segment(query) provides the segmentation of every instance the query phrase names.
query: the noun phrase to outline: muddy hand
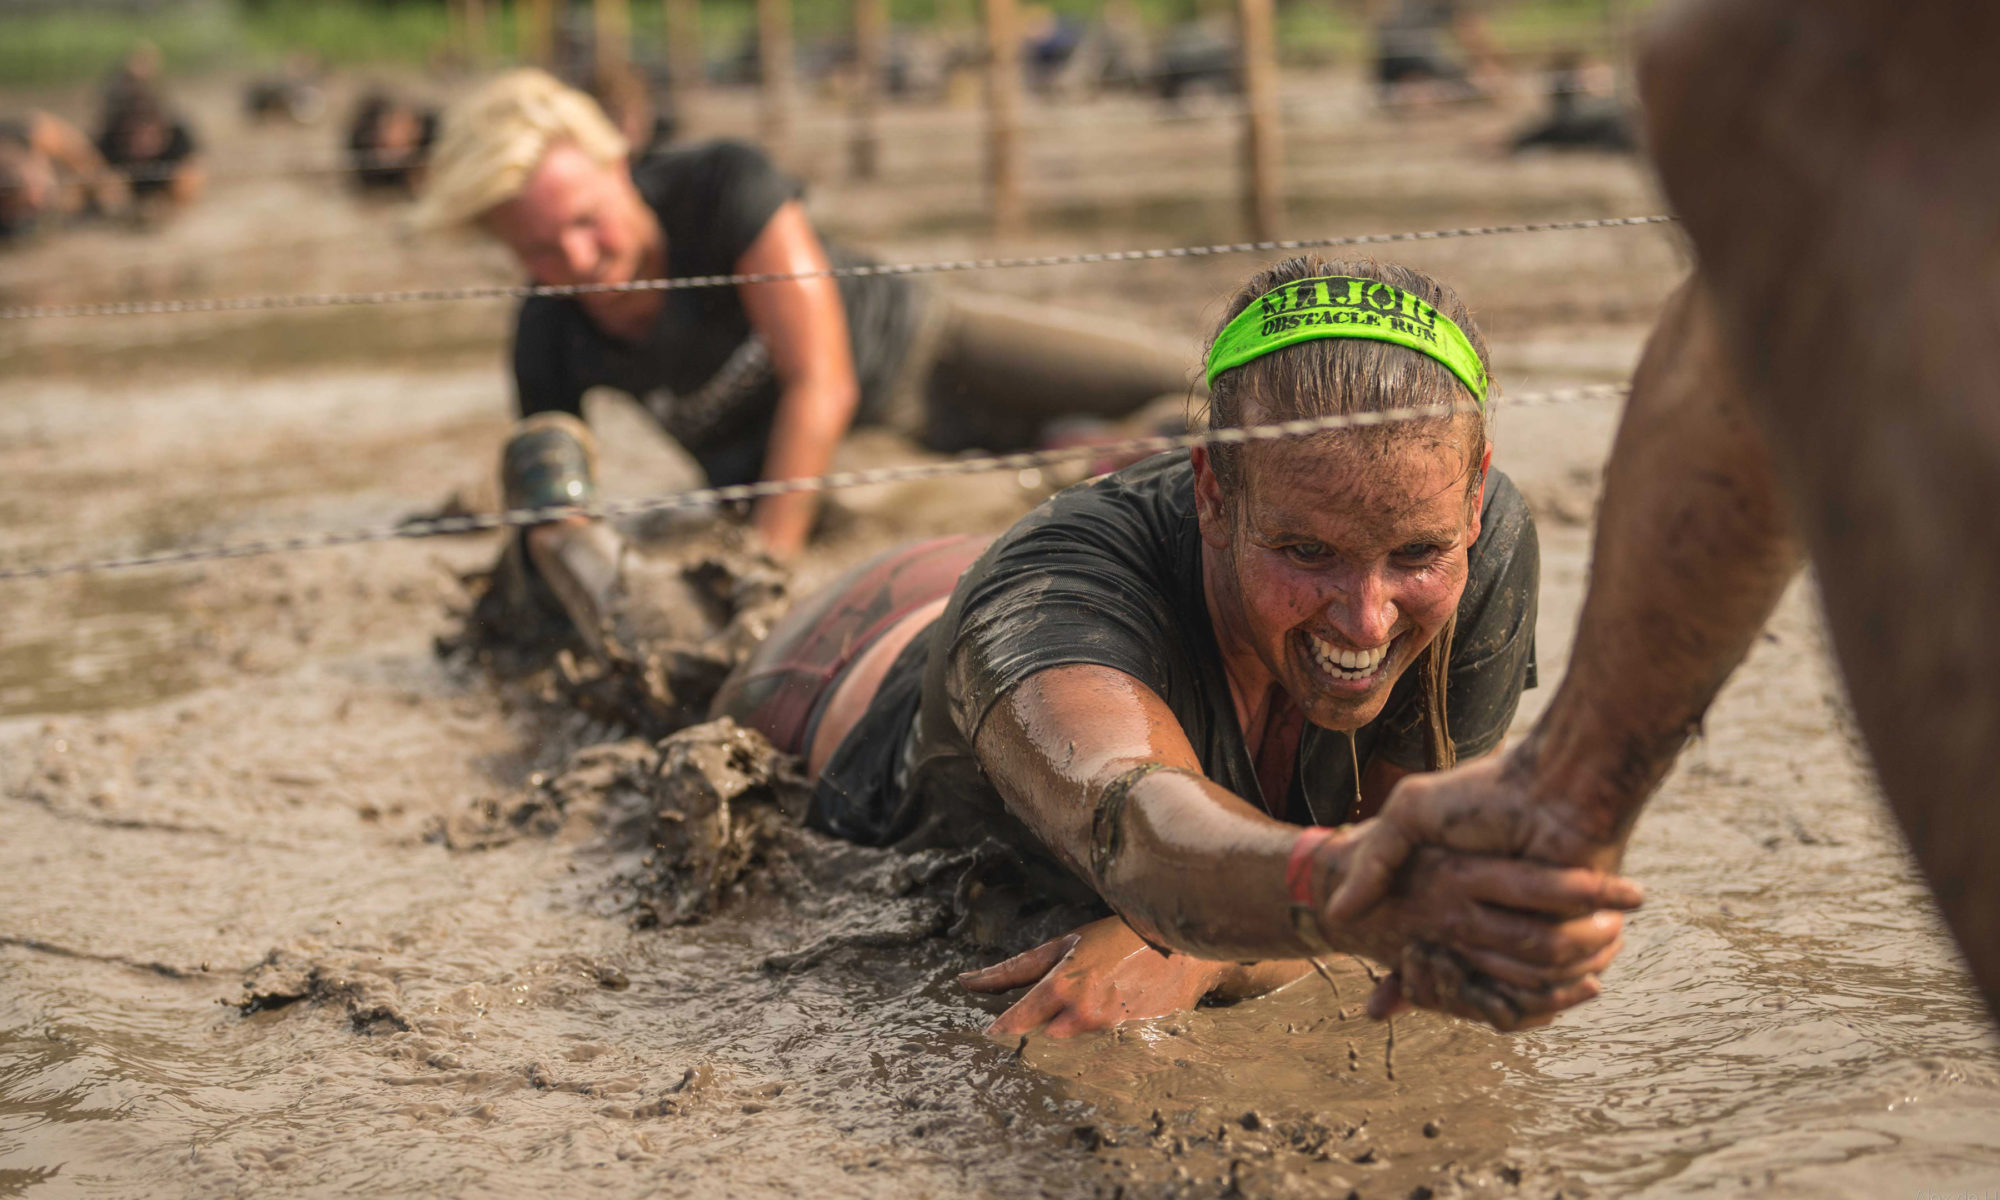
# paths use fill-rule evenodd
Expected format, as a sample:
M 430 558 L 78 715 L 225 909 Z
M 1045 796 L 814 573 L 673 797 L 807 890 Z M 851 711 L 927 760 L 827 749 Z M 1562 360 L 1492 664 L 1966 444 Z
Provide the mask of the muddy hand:
M 1340 924 L 1322 920 L 1329 943 L 1354 949 L 1395 968 L 1370 1000 L 1371 1015 L 1385 1017 L 1407 1004 L 1436 1009 L 1510 1030 L 1544 1025 L 1560 1011 L 1600 994 L 1596 977 L 1622 949 L 1622 915 L 1603 906 L 1608 890 L 1616 902 L 1638 897 L 1615 894 L 1603 872 L 1419 846 L 1405 858 L 1389 894 L 1357 918 Z M 1345 856 L 1367 840 L 1365 824 L 1345 847 L 1330 844 L 1329 865 L 1333 879 L 1345 877 Z
M 959 975 L 959 983 L 974 992 L 997 993 L 1025 987 L 1031 989 L 986 1029 L 989 1037 L 1008 1038 L 1042 1031 L 1053 1037 L 1066 1037 L 1110 1028 L 1124 1021 L 1161 1016 L 1190 1009 L 1216 985 L 1227 966 L 1181 955 L 1167 956 L 1147 945 L 1120 918 L 1112 917 L 1092 923 L 999 964 Z
M 1643 893 L 1636 883 L 1608 873 L 1622 857 L 1623 841 L 1576 817 L 1567 806 L 1533 794 L 1522 749 L 1443 772 L 1409 776 L 1397 785 L 1379 816 L 1363 825 L 1345 854 L 1344 871 L 1323 915 L 1330 926 L 1355 920 L 1384 898 L 1416 848 L 1429 845 L 1471 854 L 1499 856 L 1577 868 L 1582 872 L 1559 881 L 1522 875 L 1523 902 L 1496 901 L 1529 911 L 1573 917 L 1580 896 L 1587 910 L 1630 910 L 1642 904 Z M 1541 899 L 1533 898 L 1536 890 L 1553 881 L 1558 886 Z
M 1560 1012 L 1597 997 L 1603 991 L 1597 975 L 1624 946 L 1621 936 L 1600 952 L 1588 971 L 1576 977 L 1538 984 L 1514 983 L 1472 966 L 1471 957 L 1431 943 L 1413 942 L 1404 949 L 1399 968 L 1380 980 L 1366 1007 L 1369 1016 L 1382 1020 L 1410 1007 L 1429 1009 L 1487 1024 L 1501 1032 L 1517 1032 L 1549 1025 Z

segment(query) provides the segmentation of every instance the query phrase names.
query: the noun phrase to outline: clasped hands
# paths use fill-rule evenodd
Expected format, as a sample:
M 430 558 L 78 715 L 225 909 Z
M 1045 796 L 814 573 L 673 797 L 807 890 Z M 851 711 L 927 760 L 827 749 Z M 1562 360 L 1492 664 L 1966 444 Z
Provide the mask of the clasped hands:
M 1559 1012 L 1601 994 L 1598 977 L 1623 947 L 1623 913 L 1642 903 L 1638 885 L 1611 873 L 1620 848 L 1528 796 L 1523 774 L 1498 755 L 1445 773 L 1411 776 L 1400 783 L 1379 817 L 1329 836 L 1313 850 L 1311 897 L 1326 946 L 1375 960 L 1391 968 L 1368 1001 L 1368 1012 L 1379 1019 L 1410 1006 L 1439 1010 L 1512 1032 L 1547 1025 Z M 984 992 L 1030 989 L 988 1029 L 996 1037 L 1039 1031 L 1067 1036 L 1188 1009 L 1205 997 L 1255 994 L 1286 983 L 1308 969 L 1302 960 L 1241 965 L 1155 951 L 1118 917 L 1093 923 L 1012 959 L 960 977 L 966 988 Z

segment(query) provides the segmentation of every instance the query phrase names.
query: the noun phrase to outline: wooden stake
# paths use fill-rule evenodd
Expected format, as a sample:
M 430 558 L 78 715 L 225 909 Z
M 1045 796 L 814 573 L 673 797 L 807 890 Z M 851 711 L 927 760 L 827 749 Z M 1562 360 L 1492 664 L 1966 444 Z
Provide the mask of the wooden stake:
M 1254 240 L 1267 240 L 1275 237 L 1282 220 L 1280 127 L 1273 0 L 1238 0 L 1245 112 L 1242 143 L 1243 165 L 1243 199 L 1245 218 Z
M 854 90 L 852 100 L 853 125 L 850 146 L 851 173 L 858 179 L 873 179 L 879 171 L 880 137 L 877 121 L 889 29 L 885 0 L 854 0 L 855 45 L 856 49 Z
M 673 111 L 675 119 L 684 131 L 699 106 L 699 97 L 704 84 L 705 66 L 700 29 L 699 0 L 663 0 L 668 59 L 672 82 Z
M 792 37 L 790 0 L 757 0 L 759 66 L 761 87 L 760 132 L 765 149 L 775 160 L 788 157 L 789 149 L 794 59 Z
M 484 0 L 463 0 L 464 10 L 464 22 L 465 54 L 468 61 L 474 64 L 481 64 L 486 60 L 487 42 Z
M 516 56 L 523 62 L 544 67 L 552 65 L 555 41 L 554 35 L 555 19 L 554 0 L 521 0 L 516 9 Z
M 1019 165 L 1020 57 L 1020 26 L 1017 0 L 985 0 L 987 48 L 988 170 L 993 226 L 996 236 L 1006 236 L 1020 231 L 1024 216 Z
M 630 48 L 630 16 L 628 0 L 594 0 L 594 64 L 598 70 L 625 66 L 629 62 Z

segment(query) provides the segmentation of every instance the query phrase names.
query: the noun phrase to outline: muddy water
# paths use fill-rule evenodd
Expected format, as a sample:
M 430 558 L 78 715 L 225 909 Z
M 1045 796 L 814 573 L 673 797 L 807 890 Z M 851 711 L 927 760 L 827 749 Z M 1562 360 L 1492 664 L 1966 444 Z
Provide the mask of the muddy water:
M 993 1045 L 978 1033 L 998 1007 L 950 982 L 984 953 L 938 935 L 939 897 L 896 858 L 816 842 L 758 872 L 709 924 L 639 929 L 627 887 L 637 851 L 588 820 L 516 831 L 506 818 L 576 751 L 621 733 L 432 654 L 464 572 L 492 556 L 490 541 L 405 544 L 0 590 L 0 1195 L 538 1193 L 560 1186 L 628 1196 L 687 1186 L 752 1194 L 1348 1195 L 1773 1193 L 1805 1196 L 1972 1192 L 2000 1181 L 2000 1050 L 1876 801 L 1831 677 L 1809 593 L 1793 595 L 1638 834 L 1629 866 L 1652 890 L 1605 996 L 1546 1032 L 1511 1039 L 1421 1015 L 1375 1026 L 1354 1014 L 1368 982 L 1359 963 L 1269 997 L 1067 1044 Z M 486 358 L 413 361 L 419 332 L 498 355 L 490 314 L 405 320 L 47 326 L 0 341 L 0 560 L 13 562 L 385 520 L 479 488 L 506 419 L 506 384 Z M 1512 390 L 1619 378 L 1677 264 L 1670 240 L 1643 234 L 1414 247 L 1407 258 L 1463 285 L 1495 339 Z M 1505 115 L 1300 134 L 1301 153 L 1345 154 L 1338 181 L 1304 206 L 1379 227 L 1647 208 L 1644 178 L 1623 164 L 1500 163 L 1477 147 Z M 1498 451 L 1541 515 L 1545 557 L 1542 676 L 1559 678 L 1587 562 L 1587 522 L 1615 412 L 1598 405 L 1503 415 Z M 84 266 L 157 290 L 177 281 L 153 256 L 375 226 L 334 200 L 278 185 L 241 185 L 241 228 L 205 217 L 143 239 L 103 232 L 0 262 L 9 297 L 81 298 Z M 848 495 L 807 580 L 901 537 L 1002 524 L 1039 494 L 1009 479 Z M 1143 309 L 1194 340 L 1207 309 L 1248 263 L 1136 264 L 1112 288 L 1080 269 L 981 278 L 980 284 L 1077 306 Z M 881 188 L 821 187 L 821 212 L 864 239 L 917 257 L 967 248 L 910 177 L 966 148 L 943 136 L 897 142 Z M 244 254 L 195 278 L 214 291 L 405 284 L 438 261 Z M 1104 181 L 1044 162 L 1039 206 L 1105 211 Z M 1167 196 L 1159 174 L 1131 180 L 1121 213 L 1210 202 Z M 1203 162 L 1202 136 L 1178 126 L 1149 143 L 1165 161 Z M 610 468 L 636 493 L 675 469 L 638 451 Z M 1445 167 L 1421 176 L 1373 164 L 1411 144 Z M 1130 154 L 1132 125 L 1070 132 Z M 849 449 L 863 463 L 910 454 L 878 439 Z M 437 252 L 468 273 L 493 266 L 468 250 Z

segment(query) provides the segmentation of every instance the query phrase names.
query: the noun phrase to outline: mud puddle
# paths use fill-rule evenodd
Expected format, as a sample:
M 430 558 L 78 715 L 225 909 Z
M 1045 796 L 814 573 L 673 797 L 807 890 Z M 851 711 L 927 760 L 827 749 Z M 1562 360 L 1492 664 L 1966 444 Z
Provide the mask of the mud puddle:
M 0 647 L 0 718 L 23 714 L 82 712 L 152 703 L 196 686 L 196 680 L 183 661 L 190 628 L 175 603 L 173 586 L 135 576 L 104 576 L 76 590 L 76 601 L 60 627 L 40 632 L 16 629 Z

